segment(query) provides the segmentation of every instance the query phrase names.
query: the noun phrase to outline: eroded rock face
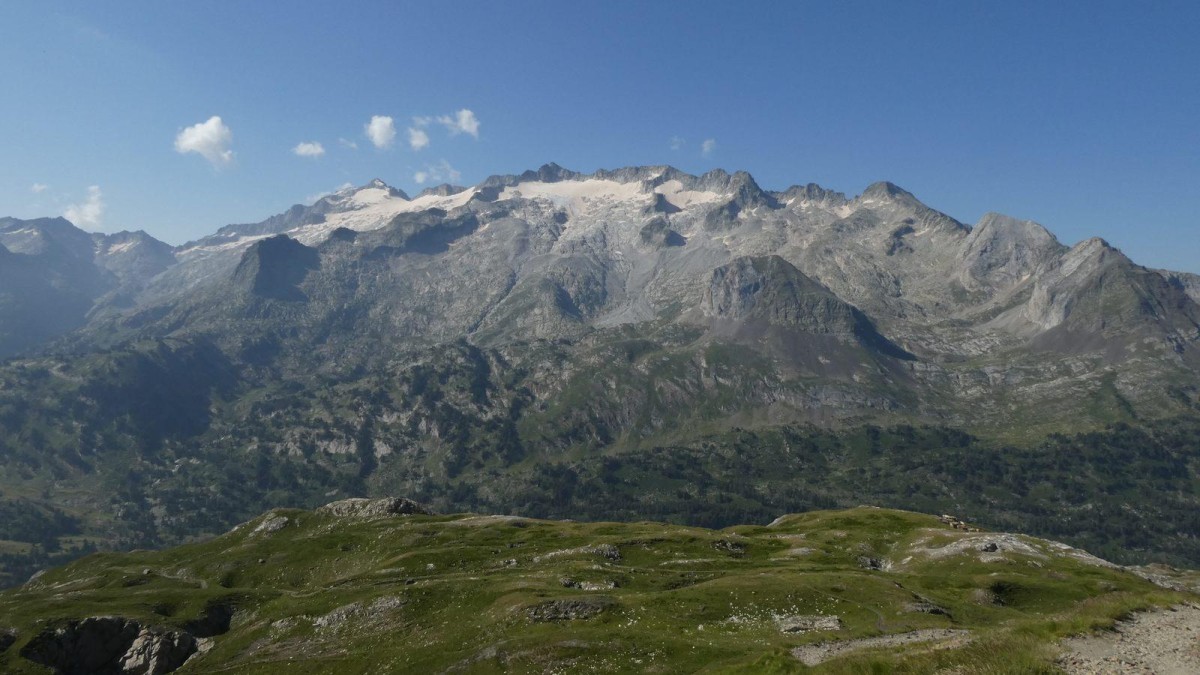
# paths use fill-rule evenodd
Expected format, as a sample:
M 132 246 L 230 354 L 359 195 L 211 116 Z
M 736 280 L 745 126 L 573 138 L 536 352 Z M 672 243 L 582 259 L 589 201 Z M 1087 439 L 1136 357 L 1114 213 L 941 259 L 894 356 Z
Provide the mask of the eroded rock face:
M 611 598 L 603 597 L 592 597 L 551 600 L 542 602 L 527 608 L 526 612 L 529 619 L 535 622 L 554 622 L 590 619 L 611 608 L 615 603 Z
M 196 640 L 190 633 L 145 627 L 134 621 L 119 617 L 90 617 L 43 631 L 21 650 L 21 656 L 63 675 L 159 675 L 177 670 L 196 650 Z
M 282 529 L 288 525 L 290 521 L 286 516 L 274 516 L 265 520 L 251 532 L 251 536 L 260 535 L 269 535 Z
M 408 498 L 391 497 L 378 499 L 358 498 L 347 499 L 329 503 L 315 510 L 320 513 L 344 517 L 368 518 L 418 514 L 425 515 L 431 515 L 431 511 L 422 505 Z
M 196 651 L 197 646 L 195 638 L 191 634 L 180 632 L 155 632 L 148 629 L 143 629 L 127 650 L 121 659 L 119 672 L 134 675 L 157 675 L 171 672 L 183 664 L 191 654 Z
M 0 653 L 2 653 L 8 649 L 17 640 L 17 635 L 15 631 L 10 629 L 0 629 Z

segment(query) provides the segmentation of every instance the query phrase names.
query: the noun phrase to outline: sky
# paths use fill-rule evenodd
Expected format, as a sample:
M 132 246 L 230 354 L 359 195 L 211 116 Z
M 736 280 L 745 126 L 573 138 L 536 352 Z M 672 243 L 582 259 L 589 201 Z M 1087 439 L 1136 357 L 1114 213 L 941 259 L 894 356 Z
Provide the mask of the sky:
M 4 0 L 0 13 L 0 216 L 65 216 L 90 231 L 143 229 L 173 245 L 202 236 L 227 223 L 254 222 L 348 184 L 362 185 L 377 177 L 412 194 L 442 181 L 466 184 L 555 162 L 577 171 L 667 163 L 689 172 L 747 170 L 767 190 L 812 182 L 853 195 L 879 179 L 895 182 L 931 206 L 969 224 L 990 210 L 1043 223 L 1068 244 L 1100 235 L 1144 265 L 1200 272 L 1200 2 L 1152 2 L 736 2 L 368 2 L 72 2 Z

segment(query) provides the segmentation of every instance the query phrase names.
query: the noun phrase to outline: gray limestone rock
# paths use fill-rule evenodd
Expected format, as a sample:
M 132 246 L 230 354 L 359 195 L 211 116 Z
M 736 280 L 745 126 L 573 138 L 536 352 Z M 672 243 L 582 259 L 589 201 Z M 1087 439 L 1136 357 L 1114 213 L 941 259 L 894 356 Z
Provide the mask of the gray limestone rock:
M 353 498 L 332 502 L 316 509 L 317 513 L 350 518 L 374 518 L 416 514 L 427 515 L 431 513 L 427 508 L 410 499 L 397 497 L 372 499 L 366 498 Z

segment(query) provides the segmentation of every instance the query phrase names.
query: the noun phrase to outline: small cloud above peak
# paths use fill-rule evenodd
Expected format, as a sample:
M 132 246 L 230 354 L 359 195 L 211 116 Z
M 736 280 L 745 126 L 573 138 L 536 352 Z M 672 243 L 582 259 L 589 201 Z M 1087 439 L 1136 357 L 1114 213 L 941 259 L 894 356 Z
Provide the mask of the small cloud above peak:
M 430 141 L 428 134 L 422 129 L 415 127 L 410 127 L 407 130 L 409 144 L 412 150 L 417 151 L 429 146 Z
M 30 188 L 30 191 L 35 194 L 38 194 L 47 190 L 49 186 L 45 184 L 35 182 Z
M 97 229 L 101 226 L 105 206 L 102 192 L 99 186 L 94 185 L 89 187 L 87 197 L 83 203 L 69 205 L 62 215 L 78 227 L 86 229 Z
M 682 149 L 686 145 L 686 141 L 684 138 L 677 136 L 672 136 L 670 140 L 669 145 L 671 150 L 676 151 Z
M 338 142 L 342 147 L 353 150 L 357 150 L 358 146 L 357 143 L 351 140 L 343 138 L 339 138 Z
M 207 121 L 190 126 L 180 131 L 175 140 L 174 147 L 179 154 L 196 153 L 208 160 L 213 166 L 219 168 L 230 165 L 234 159 L 234 154 L 230 147 L 232 143 L 232 131 L 222 120 L 221 116 L 212 116 Z
M 320 192 L 315 194 L 309 195 L 305 198 L 304 203 L 311 204 L 324 198 L 333 195 L 354 190 L 354 187 L 350 182 L 345 182 L 333 190 Z
M 319 157 L 325 154 L 325 149 L 321 143 L 313 141 L 314 142 L 302 142 L 296 145 L 291 151 L 296 155 L 302 157 Z
M 702 155 L 706 157 L 711 155 L 716 147 L 716 143 L 715 139 L 710 138 L 704 140 L 701 145 L 701 151 Z
M 425 168 L 414 173 L 413 179 L 417 184 L 422 185 L 428 182 L 443 183 L 441 182 L 457 183 L 461 178 L 461 173 L 449 164 L 448 160 L 442 159 L 438 163 L 431 165 L 427 165 Z
M 384 116 L 376 115 L 365 125 L 364 130 L 367 137 L 377 149 L 385 149 L 389 147 L 393 144 L 396 134 L 396 130 L 393 118 L 389 116 Z
M 457 135 L 463 133 L 469 134 L 474 138 L 478 139 L 480 123 L 474 112 L 468 109 L 462 109 L 451 115 L 443 115 L 438 117 L 437 121 L 448 129 L 451 135 Z

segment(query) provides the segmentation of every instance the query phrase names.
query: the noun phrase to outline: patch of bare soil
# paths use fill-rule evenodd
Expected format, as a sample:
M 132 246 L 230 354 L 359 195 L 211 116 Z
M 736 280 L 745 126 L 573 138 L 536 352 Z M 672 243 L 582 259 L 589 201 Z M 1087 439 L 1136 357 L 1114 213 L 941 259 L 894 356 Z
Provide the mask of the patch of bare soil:
M 927 629 L 875 637 L 833 642 L 826 642 L 798 647 L 792 650 L 792 655 L 807 666 L 813 666 L 854 651 L 881 648 L 894 648 L 923 643 L 942 642 L 938 647 L 949 648 L 961 646 L 969 640 L 970 631 L 950 629 Z
M 1200 607 L 1185 605 L 1167 609 L 1141 613 L 1116 625 L 1114 630 L 1100 634 L 1066 639 L 1061 645 L 1064 651 L 1057 664 L 1069 675 L 1145 674 L 1164 675 L 1194 675 L 1200 672 Z

